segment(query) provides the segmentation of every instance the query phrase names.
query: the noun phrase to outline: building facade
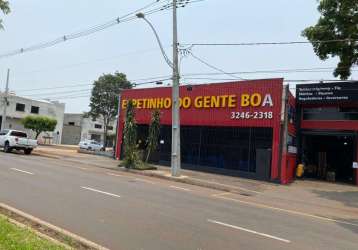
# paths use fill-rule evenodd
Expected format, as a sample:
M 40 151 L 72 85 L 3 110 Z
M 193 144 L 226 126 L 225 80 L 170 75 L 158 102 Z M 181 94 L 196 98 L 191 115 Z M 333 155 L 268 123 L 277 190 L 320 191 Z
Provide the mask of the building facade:
M 304 85 L 299 85 L 296 92 L 298 120 L 297 118 L 298 137 L 299 161 L 304 163 L 306 167 L 306 176 L 321 180 L 328 179 L 341 182 L 358 184 L 358 88 L 358 82 L 335 82 L 331 83 L 324 83 Z
M 264 180 L 270 180 L 278 182 L 286 182 L 287 176 L 281 170 L 282 165 L 281 148 L 281 127 L 283 123 L 283 79 L 269 79 L 264 80 L 196 85 L 188 87 L 182 85 L 180 89 L 181 105 L 181 158 L 184 167 L 226 173 L 234 175 Z M 129 99 L 133 100 L 136 108 L 136 120 L 139 125 L 139 133 L 140 141 L 144 142 L 151 116 L 151 110 L 158 108 L 161 112 L 161 134 L 159 150 L 159 163 L 166 164 L 170 163 L 171 139 L 171 88 L 162 88 L 125 90 L 121 97 L 121 112 L 118 137 L 117 158 L 122 156 L 122 149 L 125 108 Z
M 20 120 L 29 115 L 38 116 L 36 115 L 46 116 L 57 120 L 57 124 L 55 130 L 50 132 L 45 132 L 41 134 L 38 139 L 42 143 L 46 143 L 61 144 L 61 141 L 63 125 L 65 107 L 64 103 L 54 101 L 36 100 L 31 99 L 18 96 L 11 94 L 8 97 L 7 115 L 5 127 L 1 128 L 3 116 L 5 102 L 4 93 L 0 93 L 1 97 L 0 108 L 0 129 L 10 129 L 26 131 L 33 139 L 35 137 L 35 133 L 32 131 L 24 128 Z
M 62 143 L 69 145 L 77 145 L 80 141 L 87 140 L 96 140 L 97 142 L 104 143 L 104 124 L 103 119 L 96 119 L 94 122 L 92 118 L 88 118 L 81 114 L 65 114 L 63 126 L 64 130 L 62 137 Z M 116 131 L 115 130 L 115 123 L 113 120 L 108 128 L 107 137 L 107 146 L 109 147 L 113 146 Z
M 309 85 L 313 88 L 302 85 L 295 97 L 283 83 L 283 78 L 246 81 L 185 86 L 180 86 L 181 159 L 183 168 L 220 173 L 288 184 L 295 180 L 296 166 L 302 162 L 305 166 L 305 177 L 312 179 L 342 182 L 358 185 L 358 89 L 354 84 L 340 83 Z M 169 165 L 171 157 L 171 111 L 172 107 L 171 88 L 162 88 L 124 90 L 121 96 L 119 125 L 116 152 L 117 159 L 123 158 L 123 132 L 127 102 L 132 99 L 135 109 L 135 117 L 138 124 L 138 142 L 140 149 L 144 149 L 152 111 L 159 108 L 161 112 L 161 126 L 159 147 L 152 160 L 158 164 Z

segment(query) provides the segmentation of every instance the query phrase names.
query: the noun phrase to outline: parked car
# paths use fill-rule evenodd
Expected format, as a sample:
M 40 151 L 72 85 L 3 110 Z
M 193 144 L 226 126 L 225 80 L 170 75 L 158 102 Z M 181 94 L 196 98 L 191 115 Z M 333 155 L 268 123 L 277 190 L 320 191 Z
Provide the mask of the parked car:
M 100 143 L 99 143 L 94 140 L 83 140 L 85 141 L 81 141 L 79 144 L 80 149 L 94 151 L 104 151 L 104 146 Z
M 29 139 L 28 140 L 28 136 L 25 132 L 13 130 L 2 130 L 4 131 L 0 131 L 0 147 L 2 147 L 6 153 L 10 153 L 13 149 L 18 150 L 23 150 L 26 155 L 28 155 L 32 153 L 33 149 L 37 147 L 38 143 L 37 140 Z

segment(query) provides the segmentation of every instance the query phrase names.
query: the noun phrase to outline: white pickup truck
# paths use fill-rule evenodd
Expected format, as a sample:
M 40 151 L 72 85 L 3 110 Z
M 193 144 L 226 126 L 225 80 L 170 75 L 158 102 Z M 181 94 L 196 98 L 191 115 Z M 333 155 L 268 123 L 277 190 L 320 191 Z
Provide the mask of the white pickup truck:
M 28 137 L 26 133 L 21 131 L 11 130 L 3 130 L 1 131 L 0 132 L 0 147 L 2 147 L 6 153 L 10 153 L 13 149 L 18 150 L 23 150 L 26 155 L 30 155 L 33 150 L 38 145 L 37 140 L 28 139 Z

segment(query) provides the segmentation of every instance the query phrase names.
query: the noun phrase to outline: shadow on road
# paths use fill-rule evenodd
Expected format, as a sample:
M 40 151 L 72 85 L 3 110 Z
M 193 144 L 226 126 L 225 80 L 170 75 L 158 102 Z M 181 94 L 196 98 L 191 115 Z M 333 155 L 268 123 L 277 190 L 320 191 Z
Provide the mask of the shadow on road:
M 311 191 L 315 194 L 320 195 L 318 196 L 326 199 L 333 200 L 343 203 L 346 206 L 354 208 L 358 208 L 358 191 L 328 191 L 316 190 Z
M 353 225 L 341 223 L 335 223 L 338 225 L 341 227 L 342 227 L 351 231 L 356 234 L 358 234 L 358 219 L 343 219 L 343 220 L 339 218 L 331 218 L 333 219 L 346 222 L 348 223 L 355 224 Z

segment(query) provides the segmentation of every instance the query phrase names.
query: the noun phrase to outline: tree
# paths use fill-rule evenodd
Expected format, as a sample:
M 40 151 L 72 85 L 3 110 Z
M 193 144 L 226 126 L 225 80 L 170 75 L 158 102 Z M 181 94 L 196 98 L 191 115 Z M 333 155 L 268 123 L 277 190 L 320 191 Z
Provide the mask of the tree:
M 152 113 L 151 118 L 151 122 L 149 128 L 148 136 L 147 141 L 147 151 L 146 162 L 148 162 L 150 155 L 156 150 L 158 146 L 158 142 L 160 133 L 160 110 L 154 110 Z
M 137 147 L 137 126 L 135 118 L 135 112 L 133 102 L 129 99 L 126 111 L 125 123 L 124 128 L 123 135 L 124 133 L 124 164 L 126 168 L 135 168 L 137 164 L 139 161 L 139 157 Z
M 104 146 L 108 145 L 107 144 L 107 137 L 108 127 L 110 122 L 114 121 L 117 115 L 118 111 L 118 105 L 119 95 L 122 89 L 128 89 L 132 88 L 132 84 L 127 80 L 126 75 L 122 73 L 117 72 L 114 74 L 105 74 L 99 77 L 99 79 L 94 82 L 92 91 L 92 95 L 90 101 L 90 110 L 88 114 L 94 120 L 98 118 L 103 119 L 104 124 L 103 128 L 104 132 Z
M 37 139 L 39 135 L 43 132 L 53 132 L 55 129 L 57 124 L 57 120 L 55 119 L 44 116 L 27 116 L 21 120 L 22 123 L 26 129 L 30 129 L 34 131 L 36 133 L 36 137 L 35 138 Z
M 342 79 L 347 79 L 351 74 L 351 67 L 358 64 L 358 0 L 322 0 L 319 2 L 318 11 L 322 14 L 315 26 L 311 26 L 305 29 L 302 34 L 305 37 L 312 43 L 314 50 L 317 55 L 321 60 L 325 60 L 330 57 L 339 57 L 340 60 L 334 72 L 334 76 L 339 77 Z M 320 41 L 326 41 L 328 40 L 340 40 L 335 42 L 317 42 Z
M 0 0 L 0 10 L 5 14 L 9 14 L 10 12 L 9 2 L 4 0 Z M 2 23 L 2 19 L 0 19 L 0 29 L 4 28 L 3 27 Z

